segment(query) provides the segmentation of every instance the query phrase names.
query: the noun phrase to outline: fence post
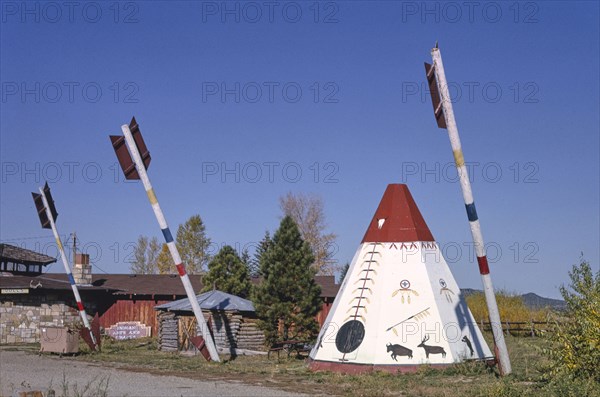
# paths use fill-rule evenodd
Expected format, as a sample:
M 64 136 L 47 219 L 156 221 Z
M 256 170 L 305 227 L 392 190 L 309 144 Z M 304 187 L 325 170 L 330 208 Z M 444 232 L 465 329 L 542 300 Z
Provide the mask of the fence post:
M 531 337 L 535 337 L 534 322 L 533 318 L 531 318 Z

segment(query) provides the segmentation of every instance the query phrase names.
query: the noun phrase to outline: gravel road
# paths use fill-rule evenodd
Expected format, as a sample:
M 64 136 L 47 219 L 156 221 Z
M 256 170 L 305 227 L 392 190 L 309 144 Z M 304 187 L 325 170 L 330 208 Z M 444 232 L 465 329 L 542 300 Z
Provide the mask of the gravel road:
M 0 397 L 6 397 L 13 396 L 16 391 L 31 390 L 39 390 L 46 391 L 52 383 L 57 397 L 62 394 L 63 374 L 66 374 L 66 380 L 69 384 L 71 389 L 70 395 L 75 395 L 71 388 L 76 384 L 79 391 L 91 382 L 91 388 L 83 395 L 87 397 L 93 395 L 92 391 L 97 390 L 100 382 L 108 380 L 108 387 L 107 391 L 109 396 L 147 397 L 186 396 L 304 396 L 300 394 L 293 394 L 277 389 L 250 385 L 235 381 L 203 381 L 174 376 L 164 376 L 141 372 L 133 372 L 128 370 L 107 365 L 101 365 L 83 362 L 62 357 L 44 355 L 40 357 L 29 352 L 0 350 Z

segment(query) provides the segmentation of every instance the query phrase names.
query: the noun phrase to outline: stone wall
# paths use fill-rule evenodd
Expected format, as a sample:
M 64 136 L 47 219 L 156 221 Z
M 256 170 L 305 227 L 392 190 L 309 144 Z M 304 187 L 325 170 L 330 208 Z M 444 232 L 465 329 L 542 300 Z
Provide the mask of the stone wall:
M 81 322 L 78 311 L 76 310 L 74 301 L 54 295 L 42 295 L 25 294 L 21 295 L 6 295 L 0 296 L 0 344 L 15 343 L 34 343 L 40 341 L 40 328 L 44 326 L 78 326 Z

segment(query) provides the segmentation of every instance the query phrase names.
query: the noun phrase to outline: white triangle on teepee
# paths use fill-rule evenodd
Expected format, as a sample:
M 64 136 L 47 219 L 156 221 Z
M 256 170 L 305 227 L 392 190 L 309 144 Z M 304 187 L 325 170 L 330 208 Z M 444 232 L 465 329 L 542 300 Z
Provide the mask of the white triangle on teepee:
M 406 185 L 393 184 L 388 187 L 357 251 L 319 335 L 318 342 L 310 353 L 310 368 L 314 370 L 327 370 L 352 373 L 367 372 L 375 369 L 393 371 L 414 371 L 421 365 L 443 366 L 469 359 L 494 359 L 492 354 L 469 310 L 454 278 Z

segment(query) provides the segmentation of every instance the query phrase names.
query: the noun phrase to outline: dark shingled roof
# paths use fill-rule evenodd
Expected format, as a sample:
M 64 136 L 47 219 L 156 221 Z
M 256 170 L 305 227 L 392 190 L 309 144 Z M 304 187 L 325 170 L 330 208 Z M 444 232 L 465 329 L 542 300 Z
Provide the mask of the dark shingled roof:
M 30 289 L 51 290 L 66 290 L 71 291 L 71 286 L 65 274 L 44 274 L 36 276 L 18 275 L 2 274 L 0 277 L 0 288 L 13 289 L 21 289 L 26 288 Z M 106 288 L 90 286 L 78 286 L 78 289 L 83 290 L 110 290 L 110 288 Z
M 143 275 L 121 274 L 97 274 L 93 276 L 93 285 L 107 287 L 119 290 L 116 294 L 158 295 L 187 295 L 179 276 L 175 275 Z M 188 275 L 194 291 L 200 291 L 202 288 L 201 280 L 199 275 Z
M 119 274 L 93 274 L 92 286 L 77 286 L 83 290 L 111 290 L 116 295 L 175 295 L 186 296 L 185 290 L 178 275 L 141 275 Z M 38 276 L 8 276 L 0 277 L 0 286 L 4 288 L 31 288 L 41 282 L 40 288 L 57 289 L 70 289 L 70 285 L 65 274 L 55 273 L 46 273 Z M 334 276 L 315 276 L 315 282 L 321 286 L 321 297 L 327 297 L 332 298 L 336 296 L 339 286 L 335 282 Z M 189 275 L 194 291 L 201 291 L 203 286 L 199 275 Z
M 3 262 L 8 262 L 22 264 L 49 265 L 48 264 L 56 262 L 56 259 L 47 255 L 19 247 L 7 244 L 0 244 L 0 260 Z
M 340 285 L 335 283 L 335 276 L 315 276 L 315 281 L 321 288 L 321 297 L 329 297 L 333 298 L 337 295 Z

